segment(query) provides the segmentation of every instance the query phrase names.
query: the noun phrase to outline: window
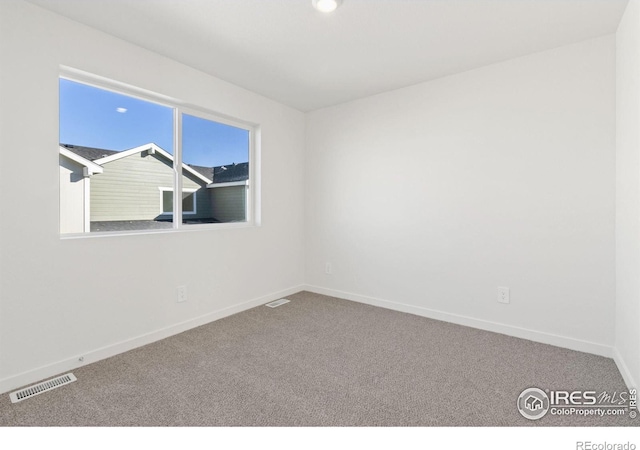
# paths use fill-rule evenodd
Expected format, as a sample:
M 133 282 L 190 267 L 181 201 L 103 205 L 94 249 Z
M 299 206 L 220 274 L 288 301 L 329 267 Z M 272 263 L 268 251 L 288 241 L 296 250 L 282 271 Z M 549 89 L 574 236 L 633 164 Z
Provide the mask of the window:
M 183 188 L 182 210 L 184 214 L 196 214 L 196 199 L 197 193 L 195 189 L 191 189 Z M 174 193 L 173 188 L 160 187 L 161 199 L 161 208 L 160 210 L 161 214 L 173 215 L 173 207 Z
M 96 80 L 89 76 L 73 72 L 60 77 L 60 143 L 59 147 L 60 191 L 60 234 L 69 234 L 129 232 L 136 230 L 179 229 L 222 223 L 253 223 L 254 211 L 255 183 L 252 183 L 254 127 L 248 124 L 222 118 L 204 110 L 184 107 L 178 102 L 131 88 Z
M 188 114 L 182 114 L 182 152 L 184 161 L 194 162 L 183 168 L 183 180 L 187 180 L 187 170 L 195 170 L 212 180 L 207 186 L 211 201 L 202 205 L 211 209 L 206 215 L 220 222 L 243 222 L 247 220 L 247 204 L 246 199 L 248 194 L 250 137 L 248 130 L 227 125 L 201 117 Z M 191 220 L 184 223 L 193 224 L 198 222 Z

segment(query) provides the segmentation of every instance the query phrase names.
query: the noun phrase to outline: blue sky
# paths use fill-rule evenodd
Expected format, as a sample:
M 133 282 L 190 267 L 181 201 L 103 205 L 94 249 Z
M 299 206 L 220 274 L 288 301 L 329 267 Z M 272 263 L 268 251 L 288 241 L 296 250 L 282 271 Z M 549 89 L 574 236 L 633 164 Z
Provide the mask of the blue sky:
M 173 109 L 168 107 L 63 79 L 60 79 L 60 143 L 120 151 L 153 142 L 173 155 Z M 184 114 L 183 119 L 183 162 L 208 167 L 248 161 L 249 133 L 245 130 Z

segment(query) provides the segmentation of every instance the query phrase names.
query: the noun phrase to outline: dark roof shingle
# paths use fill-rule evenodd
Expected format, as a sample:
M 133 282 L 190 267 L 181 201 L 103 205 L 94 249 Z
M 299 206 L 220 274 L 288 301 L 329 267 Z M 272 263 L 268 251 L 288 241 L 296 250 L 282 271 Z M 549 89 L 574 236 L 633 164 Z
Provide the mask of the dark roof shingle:
M 94 161 L 103 157 L 112 155 L 120 152 L 117 151 L 96 148 L 80 146 L 68 144 L 61 144 L 59 145 L 86 159 L 90 161 Z
M 249 162 L 244 162 L 242 163 L 234 163 L 230 165 L 218 166 L 213 168 L 213 184 L 230 182 L 245 181 L 249 179 Z
M 188 164 L 187 164 L 190 168 L 199 173 L 210 180 L 212 179 L 213 175 L 213 171 L 211 167 L 207 167 Z

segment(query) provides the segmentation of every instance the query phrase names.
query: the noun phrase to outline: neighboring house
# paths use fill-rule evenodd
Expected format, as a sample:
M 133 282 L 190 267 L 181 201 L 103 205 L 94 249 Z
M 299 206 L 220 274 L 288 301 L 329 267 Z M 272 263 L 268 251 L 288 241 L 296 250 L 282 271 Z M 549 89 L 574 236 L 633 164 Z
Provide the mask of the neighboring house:
M 215 218 L 222 222 L 229 222 L 242 221 L 246 220 L 246 209 L 247 193 L 249 174 L 249 162 L 213 167 L 213 183 L 207 186 L 211 189 L 212 213 Z
M 60 154 L 59 159 L 60 181 L 59 185 L 60 193 L 60 233 L 78 233 L 90 231 L 90 175 L 103 172 L 103 168 L 89 160 L 80 156 L 61 146 L 59 150 Z
M 121 152 L 64 144 L 60 145 L 60 157 L 61 233 L 90 232 L 91 223 L 152 221 L 165 222 L 171 220 L 173 209 L 173 156 L 155 144 L 148 144 Z M 205 167 L 183 164 L 183 221 L 189 223 L 202 223 L 240 221 L 246 220 L 246 194 L 248 183 L 248 162 L 229 166 Z

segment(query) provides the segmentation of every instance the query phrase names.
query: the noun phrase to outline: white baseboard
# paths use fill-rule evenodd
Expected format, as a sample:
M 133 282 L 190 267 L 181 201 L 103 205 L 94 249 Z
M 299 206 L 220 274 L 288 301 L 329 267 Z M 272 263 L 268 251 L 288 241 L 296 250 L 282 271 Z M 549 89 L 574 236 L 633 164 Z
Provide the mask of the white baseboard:
M 0 380 L 0 393 L 4 393 L 18 388 L 97 361 L 108 358 L 180 333 L 188 330 L 252 308 L 277 299 L 302 291 L 305 286 L 298 286 L 273 293 L 232 306 L 225 308 L 194 318 L 133 338 L 103 347 L 31 370 L 5 378 Z M 81 356 L 85 359 L 81 362 L 77 359 Z
M 605 345 L 568 337 L 538 331 L 499 323 L 422 307 L 400 303 L 316 286 L 308 285 L 304 287 L 306 291 L 353 301 L 434 319 L 520 338 L 555 346 L 612 358 L 613 354 L 613 347 Z
M 631 389 L 635 388 L 636 389 L 640 388 L 637 382 L 632 375 L 627 365 L 619 352 L 617 348 L 614 347 L 613 352 L 613 358 L 628 388 Z
M 78 361 L 79 355 L 15 375 L 0 380 L 0 393 L 4 393 L 56 375 L 157 341 L 191 329 L 304 290 L 316 293 L 344 299 L 457 324 L 574 350 L 613 358 L 617 365 L 628 387 L 638 387 L 623 359 L 617 350 L 609 346 L 558 335 L 498 323 L 416 306 L 310 285 L 300 285 L 225 308 L 130 339 L 81 354 L 84 358 L 83 362 Z

